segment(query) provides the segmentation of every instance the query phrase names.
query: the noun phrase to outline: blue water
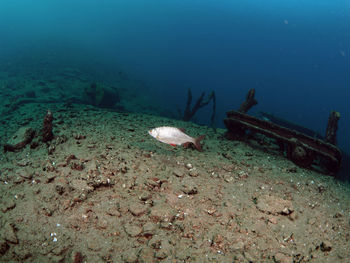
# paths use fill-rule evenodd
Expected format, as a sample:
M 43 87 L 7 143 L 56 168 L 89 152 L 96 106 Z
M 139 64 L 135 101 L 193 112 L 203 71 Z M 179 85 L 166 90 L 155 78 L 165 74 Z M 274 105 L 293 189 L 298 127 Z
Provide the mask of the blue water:
M 80 68 L 87 68 L 100 76 L 105 72 L 112 74 L 121 68 L 153 88 L 153 96 L 160 101 L 160 105 L 176 113 L 178 108 L 185 108 L 187 89 L 191 88 L 195 100 L 203 90 L 208 93 L 215 90 L 217 98 L 217 126 L 222 127 L 226 110 L 237 109 L 250 88 L 256 88 L 256 97 L 259 103 L 251 112 L 265 111 L 315 130 L 324 134 L 328 116 L 332 109 L 341 112 L 338 136 L 339 146 L 350 153 L 350 109 L 349 105 L 350 81 L 350 4 L 349 0 L 279 1 L 263 1 L 255 0 L 235 1 L 229 0 L 178 1 L 88 0 L 39 0 L 35 1 L 1 0 L 0 5 L 0 58 L 4 61 L 14 60 L 21 56 L 29 57 L 34 60 L 45 57 L 63 64 Z M 199 110 L 194 121 L 205 124 L 209 123 L 211 106 Z M 140 95 L 144 92 L 140 87 Z

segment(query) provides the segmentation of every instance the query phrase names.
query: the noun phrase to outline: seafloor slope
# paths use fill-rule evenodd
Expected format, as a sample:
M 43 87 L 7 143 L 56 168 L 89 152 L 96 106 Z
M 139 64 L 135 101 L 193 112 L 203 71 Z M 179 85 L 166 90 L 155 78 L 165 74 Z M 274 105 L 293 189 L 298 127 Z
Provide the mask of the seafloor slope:
M 284 158 L 254 149 L 241 142 L 228 141 L 223 136 L 224 130 L 218 130 L 216 134 L 210 129 L 192 124 L 148 115 L 112 112 L 88 106 L 75 105 L 69 109 L 59 104 L 24 104 L 15 116 L 2 122 L 1 137 L 2 145 L 18 128 L 18 124 L 30 126 L 39 132 L 46 109 L 50 108 L 54 116 L 54 140 L 47 144 L 40 142 L 38 148 L 32 149 L 28 146 L 19 152 L 2 153 L 0 161 L 0 191 L 1 197 L 0 220 L 0 261 L 37 262 L 309 262 L 350 262 L 350 192 L 349 187 L 329 177 L 299 168 Z M 206 134 L 203 152 L 180 147 L 174 148 L 156 141 L 146 133 L 149 128 L 162 125 L 182 127 L 192 136 Z

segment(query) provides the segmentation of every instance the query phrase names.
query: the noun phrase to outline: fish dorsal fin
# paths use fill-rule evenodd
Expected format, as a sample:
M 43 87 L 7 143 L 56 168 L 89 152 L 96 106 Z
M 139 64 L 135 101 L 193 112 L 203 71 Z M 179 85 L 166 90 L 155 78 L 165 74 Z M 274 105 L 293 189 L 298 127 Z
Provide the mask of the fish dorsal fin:
M 186 133 L 185 128 L 178 128 L 181 132 L 185 133 L 185 131 Z

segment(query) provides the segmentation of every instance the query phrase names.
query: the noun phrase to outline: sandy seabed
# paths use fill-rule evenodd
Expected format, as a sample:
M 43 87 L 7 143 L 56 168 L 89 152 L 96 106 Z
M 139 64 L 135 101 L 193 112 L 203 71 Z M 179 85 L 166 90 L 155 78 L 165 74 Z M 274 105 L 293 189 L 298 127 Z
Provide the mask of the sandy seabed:
M 2 145 L 21 126 L 30 126 L 36 130 L 38 147 L 31 149 L 30 144 L 20 151 L 2 153 L 0 161 L 0 262 L 282 262 L 350 262 L 350 190 L 349 186 L 330 177 L 297 167 L 280 155 L 265 152 L 243 142 L 229 141 L 223 137 L 225 130 L 218 129 L 216 133 L 211 129 L 193 124 L 149 115 L 115 112 L 82 105 L 65 106 L 58 104 L 29 104 L 22 105 L 18 111 L 17 118 L 2 120 L 1 139 Z M 203 145 L 204 152 L 162 144 L 148 135 L 147 130 L 162 125 L 181 127 L 191 136 L 206 135 Z M 40 130 L 45 113 L 49 107 L 54 117 L 54 139 L 48 143 L 40 142 Z

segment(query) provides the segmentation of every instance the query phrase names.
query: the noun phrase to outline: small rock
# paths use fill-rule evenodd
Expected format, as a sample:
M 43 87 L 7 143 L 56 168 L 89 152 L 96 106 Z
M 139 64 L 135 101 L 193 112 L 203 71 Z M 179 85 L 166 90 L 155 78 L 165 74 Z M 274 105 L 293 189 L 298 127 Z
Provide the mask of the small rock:
M 277 263 L 291 263 L 293 262 L 293 258 L 291 256 L 280 253 L 276 253 L 278 254 L 274 255 L 274 262 Z
M 55 189 L 58 194 L 61 195 L 65 192 L 65 188 L 63 184 L 59 183 L 55 185 Z
M 238 241 L 240 242 L 233 243 L 231 247 L 232 247 L 233 250 L 239 251 L 243 251 L 244 247 L 244 243 L 242 241 Z
M 198 171 L 197 171 L 193 169 L 189 171 L 189 176 L 194 177 L 198 177 L 199 175 Z
M 9 247 L 6 241 L 4 240 L 0 240 L 0 255 L 4 255 L 7 251 L 9 248 Z
M 147 222 L 143 227 L 143 235 L 147 236 L 151 236 L 155 234 L 155 231 L 157 227 L 154 223 L 150 222 Z
M 111 216 L 115 216 L 120 217 L 121 215 L 121 214 L 118 209 L 119 208 L 114 206 L 107 209 L 109 210 L 106 211 L 106 215 L 107 214 Z
M 83 258 L 84 258 L 82 254 L 81 253 L 77 251 L 73 251 L 71 255 L 72 261 L 74 263 L 81 263 L 83 262 Z
M 187 163 L 186 165 L 185 163 L 185 167 L 188 169 L 192 169 L 193 167 L 191 163 Z
M 29 179 L 28 180 L 32 179 L 33 175 L 34 174 L 27 169 L 23 168 L 22 169 L 18 169 L 16 170 L 16 174 L 20 176 L 25 179 Z
M 138 226 L 134 225 L 126 224 L 124 227 L 125 232 L 129 235 L 129 236 L 134 237 L 138 236 L 142 231 L 142 228 Z
M 130 249 L 132 250 L 125 251 L 122 256 L 123 259 L 125 263 L 136 263 L 138 262 L 138 258 L 137 251 L 133 250 L 135 249 Z
M 173 173 L 176 177 L 180 177 L 180 178 L 184 177 L 184 171 L 181 170 L 177 168 L 176 167 L 173 171 Z
M 9 200 L 7 201 L 1 205 L 1 210 L 4 214 L 5 213 L 10 210 L 14 208 L 15 208 L 16 204 L 13 200 Z
M 260 196 L 257 200 L 257 207 L 260 211 L 268 214 L 279 215 L 287 215 L 291 214 L 294 210 L 292 203 L 288 200 L 285 200 L 281 198 L 275 196 L 263 195 L 264 196 Z
M 51 155 L 53 154 L 56 148 L 55 145 L 51 144 L 48 149 L 48 154 Z
M 130 213 L 135 216 L 140 216 L 147 212 L 148 208 L 147 206 L 137 203 L 132 203 L 129 208 Z
M 87 192 L 91 192 L 95 189 L 93 187 L 89 186 L 85 180 L 77 179 L 70 181 L 70 185 L 73 189 L 84 192 L 86 191 Z
M 165 204 L 159 204 L 154 206 L 153 206 L 150 213 L 150 218 L 155 221 L 170 222 L 172 222 L 174 218 L 174 212 L 171 207 Z
M 72 170 L 82 171 L 84 169 L 84 165 L 82 163 L 72 162 L 70 166 Z
M 143 247 L 138 256 L 138 262 L 141 263 L 151 263 L 155 262 L 154 255 L 154 253 L 152 249 L 148 247 L 145 247 L 144 249 Z
M 191 180 L 185 180 L 183 183 L 182 187 L 182 191 L 186 194 L 187 194 L 191 195 L 196 194 L 198 193 L 198 189 L 195 183 Z
M 309 219 L 308 223 L 311 225 L 315 224 L 316 220 L 316 218 L 312 218 L 310 219 Z
M 139 197 L 139 198 L 141 201 L 145 201 L 149 200 L 152 196 L 151 193 L 147 192 L 143 192 Z
M 337 212 L 334 216 L 334 218 L 339 218 L 343 217 L 343 213 L 339 212 Z
M 297 168 L 295 167 L 289 167 L 291 168 L 287 168 L 286 171 L 290 173 L 297 173 Z
M 163 246 L 158 250 L 156 251 L 155 256 L 158 259 L 162 260 L 168 257 L 171 253 L 170 249 L 166 248 Z
M 328 241 L 323 241 L 320 246 L 321 250 L 321 251 L 326 252 L 331 251 L 332 247 L 332 244 Z
M 9 242 L 14 244 L 18 244 L 18 239 L 15 232 L 14 226 L 8 222 L 7 222 L 4 227 L 3 230 L 4 239 Z

